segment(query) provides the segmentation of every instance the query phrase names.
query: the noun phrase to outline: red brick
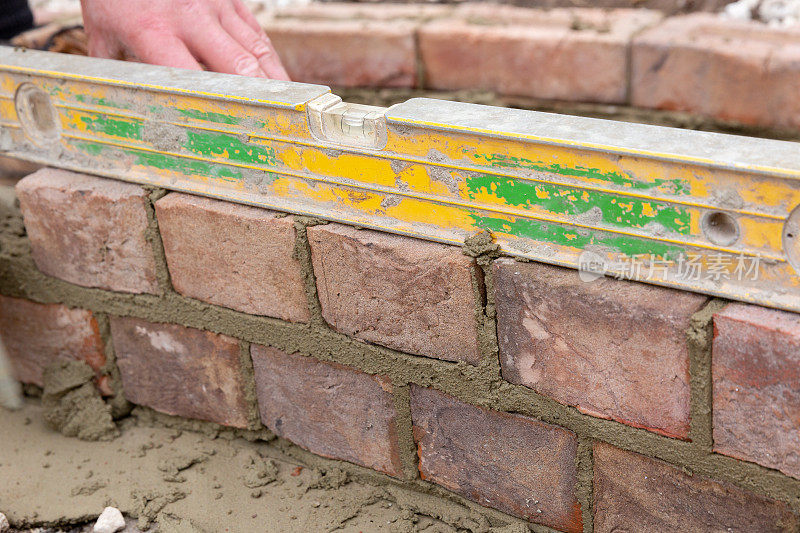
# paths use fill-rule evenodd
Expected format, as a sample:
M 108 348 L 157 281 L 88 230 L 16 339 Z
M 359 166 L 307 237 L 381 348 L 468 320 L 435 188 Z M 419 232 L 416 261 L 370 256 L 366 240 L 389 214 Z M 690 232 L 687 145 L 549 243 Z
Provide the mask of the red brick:
M 707 301 L 704 296 L 632 282 L 604 278 L 590 283 L 582 282 L 574 270 L 535 263 L 524 264 L 508 259 L 500 259 L 494 265 L 500 358 L 503 377 L 510 382 L 526 386 L 590 415 L 615 420 L 670 436 L 688 437 L 690 418 L 689 356 L 685 338 L 691 317 Z
M 129 293 L 158 293 L 153 252 L 146 239 L 147 219 L 146 206 L 148 193 L 137 185 L 55 169 L 44 168 L 21 180 L 16 187 L 35 263 L 43 273 L 81 286 L 94 287 Z
M 714 448 L 717 452 L 779 470 L 796 478 L 800 478 L 800 315 L 743 304 L 731 304 L 714 317 L 715 334 L 712 353 Z
M 602 443 L 595 443 L 594 451 L 594 531 L 600 533 L 625 532 L 629 533 L 662 531 L 721 532 L 795 532 L 798 525 L 797 518 L 786 504 L 747 492 L 730 485 L 713 481 L 697 475 L 691 475 L 666 463 Z
M 419 468 L 422 478 L 438 484 L 478 503 L 566 532 L 582 532 L 581 508 L 575 496 L 577 439 L 572 432 L 527 417 L 484 409 L 464 403 L 435 390 L 411 386 L 411 408 L 414 438 L 418 448 Z
M 22 299 L 0 296 L 0 335 L 10 357 L 17 379 L 22 382 L 43 386 L 42 375 L 44 368 L 53 361 L 70 359 L 83 360 L 100 375 L 106 360 L 97 322 L 90 311 L 82 309 L 72 309 L 59 304 L 41 304 Z
M 449 17 L 453 15 L 454 7 L 449 5 L 435 4 L 411 4 L 389 3 L 371 4 L 348 2 L 326 2 L 301 5 L 293 5 L 274 11 L 270 10 L 259 16 L 259 20 L 264 24 L 276 19 L 326 20 L 371 21 L 422 21 L 436 18 Z
M 632 64 L 632 101 L 635 106 L 690 112 L 745 124 L 786 127 L 800 127 L 800 103 L 796 89 L 800 81 L 800 28 L 775 29 L 756 22 L 735 21 L 708 14 L 696 14 L 667 19 L 664 23 L 643 33 L 635 39 Z
M 290 355 L 270 347 L 253 345 L 251 349 L 262 421 L 273 432 L 316 454 L 359 464 L 398 477 L 402 472 L 399 453 L 395 410 L 390 382 L 383 377 L 370 375 L 344 366 L 294 354 Z
M 488 5 L 468 5 L 457 12 L 457 19 L 435 21 L 421 27 L 419 34 L 420 52 L 424 67 L 426 86 L 437 89 L 487 89 L 503 94 L 549 99 L 611 103 L 625 103 L 627 96 L 627 58 L 630 39 L 635 32 L 658 20 L 661 15 L 645 10 L 620 10 L 611 12 L 595 9 L 574 9 L 538 10 Z
M 164 413 L 214 422 L 227 426 L 247 427 L 248 411 L 240 362 L 240 346 L 237 340 L 226 336 L 178 325 L 154 323 L 134 318 L 111 317 L 111 330 L 125 396 L 131 402 L 149 407 Z
M 265 21 L 264 26 L 292 80 L 344 87 L 366 86 L 371 87 L 411 87 L 415 85 L 416 75 L 416 51 L 414 35 L 415 27 L 413 23 L 401 21 L 355 20 L 312 20 L 301 18 L 284 18 Z
M 464 255 L 459 248 L 393 235 L 332 224 L 309 228 L 308 232 L 319 297 L 324 318 L 337 332 L 406 352 L 447 360 L 475 363 L 479 360 L 474 298 L 471 279 L 474 261 Z
M 172 282 L 177 291 L 186 296 L 251 314 L 269 316 L 295 322 L 307 322 L 310 317 L 299 263 L 293 256 L 295 241 L 295 229 L 292 217 L 281 217 L 272 211 L 184 194 L 172 193 L 156 202 L 156 211 Z

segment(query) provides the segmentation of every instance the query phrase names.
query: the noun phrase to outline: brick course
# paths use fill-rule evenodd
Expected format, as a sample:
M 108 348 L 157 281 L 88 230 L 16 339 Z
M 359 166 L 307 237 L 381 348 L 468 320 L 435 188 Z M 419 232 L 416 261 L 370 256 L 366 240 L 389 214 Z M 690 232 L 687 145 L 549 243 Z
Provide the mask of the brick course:
M 312 20 L 299 17 L 290 19 L 276 19 L 265 22 L 264 27 L 291 78 L 296 81 L 346 87 L 362 86 L 367 87 L 413 87 L 416 82 L 416 56 L 413 23 L 398 21 Z
M 129 293 L 158 293 L 153 252 L 146 238 L 147 222 L 146 205 L 148 200 L 146 191 L 137 185 L 46 167 L 26 177 L 17 184 L 16 189 L 31 245 L 33 258 L 38 268 L 46 274 L 81 286 L 94 287 Z
M 800 480 L 800 315 L 743 304 L 731 304 L 714 317 L 715 333 L 712 358 L 713 391 L 714 451 L 777 469 Z
M 627 96 L 627 48 L 632 34 L 659 19 L 657 13 L 641 10 L 627 10 L 608 12 L 592 9 L 543 11 L 487 4 L 466 6 L 456 12 L 456 18 L 432 22 L 420 28 L 420 53 L 424 67 L 426 86 L 437 89 L 487 89 L 501 94 L 573 101 L 623 103 Z
M 765 498 L 723 483 L 712 481 L 697 475 L 691 475 L 660 461 L 597 442 L 594 447 L 594 530 L 598 533 L 625 532 L 629 533 L 661 531 L 722 532 L 794 532 L 798 526 L 797 518 L 786 504 Z
M 0 334 L 14 369 L 16 378 L 21 382 L 43 386 L 42 374 L 45 367 L 55 361 L 65 359 L 83 360 L 100 375 L 106 359 L 97 321 L 90 311 L 82 309 L 72 309 L 60 304 L 42 304 L 23 299 L 0 296 Z
M 308 233 L 318 292 L 324 318 L 336 331 L 364 340 L 407 352 L 453 361 L 476 363 L 479 359 L 474 300 L 471 277 L 476 264 L 456 247 L 333 224 L 308 228 Z
M 253 345 L 251 349 L 261 416 L 264 424 L 277 434 L 319 455 L 352 462 L 395 476 L 402 474 L 398 445 L 396 418 L 391 383 L 385 378 L 370 375 L 342 365 L 324 362 L 297 354 L 286 354 L 272 347 Z
M 500 259 L 494 264 L 500 357 L 503 377 L 510 382 L 526 386 L 591 415 L 616 420 L 671 436 L 687 438 L 689 430 L 689 355 L 686 343 L 686 333 L 691 317 L 707 300 L 705 296 L 637 283 L 603 278 L 588 284 L 582 281 L 575 270 L 535 263 L 525 264 L 509 259 Z
M 419 468 L 422 478 L 441 485 L 481 504 L 566 532 L 582 532 L 581 508 L 575 497 L 577 439 L 571 432 L 526 417 L 479 408 L 459 401 L 436 390 L 411 386 L 411 408 L 414 438 L 419 453 Z
M 183 295 L 251 314 L 264 315 L 294 322 L 307 322 L 310 317 L 299 263 L 293 256 L 295 244 L 295 229 L 292 217 L 280 217 L 272 211 L 184 194 L 172 193 L 156 202 L 155 206 L 173 287 Z
M 214 422 L 224 425 L 243 428 L 247 427 L 249 408 L 246 401 L 241 367 L 239 341 L 230 337 L 178 325 L 154 323 L 135 318 L 123 317 L 111 317 L 111 331 L 125 396 L 131 402 L 149 407 L 164 413 Z
M 689 112 L 751 125 L 790 127 L 800 127 L 800 101 L 797 97 L 796 88 L 800 79 L 800 28 L 775 29 L 756 22 L 738 22 L 707 14 L 694 14 L 671 18 L 635 38 L 632 56 L 632 103 L 636 106 Z

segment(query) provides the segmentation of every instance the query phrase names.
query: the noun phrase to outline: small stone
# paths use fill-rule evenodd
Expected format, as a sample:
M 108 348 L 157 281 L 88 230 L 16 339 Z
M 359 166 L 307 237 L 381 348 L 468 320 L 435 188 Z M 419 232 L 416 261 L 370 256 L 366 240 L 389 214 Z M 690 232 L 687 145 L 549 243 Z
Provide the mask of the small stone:
M 6 516 L 2 513 L 0 513 L 0 533 L 5 533 L 9 531 L 10 531 L 10 524 Z
M 114 533 L 124 528 L 126 524 L 122 514 L 117 508 L 111 507 L 106 507 L 98 518 L 94 526 L 93 531 L 95 533 Z

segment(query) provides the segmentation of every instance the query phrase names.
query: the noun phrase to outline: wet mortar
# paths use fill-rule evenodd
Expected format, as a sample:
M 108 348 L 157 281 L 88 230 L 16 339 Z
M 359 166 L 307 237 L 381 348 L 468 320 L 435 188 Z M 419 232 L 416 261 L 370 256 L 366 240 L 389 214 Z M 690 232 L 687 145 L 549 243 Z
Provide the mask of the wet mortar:
M 685 470 L 732 483 L 759 494 L 783 500 L 800 512 L 800 483 L 769 469 L 711 453 L 710 374 L 711 315 L 726 302 L 712 299 L 694 318 L 688 333 L 692 398 L 691 442 L 680 441 L 583 414 L 521 386 L 502 381 L 498 364 L 491 261 L 498 254 L 488 233 L 467 240 L 463 251 L 476 259 L 473 283 L 482 360 L 477 366 L 428 359 L 358 342 L 330 330 L 321 315 L 305 228 L 325 222 L 307 217 L 294 217 L 297 239 L 294 253 L 302 267 L 312 319 L 309 324 L 290 324 L 263 317 L 255 317 L 183 297 L 172 290 L 152 204 L 167 192 L 155 189 L 150 194 L 148 239 L 157 259 L 160 295 L 124 295 L 72 285 L 43 275 L 35 268 L 12 190 L 2 187 L 0 212 L 0 293 L 46 303 L 62 303 L 94 311 L 106 344 L 107 368 L 115 395 L 109 400 L 115 417 L 124 416 L 132 407 L 123 399 L 107 326 L 109 315 L 133 316 L 156 322 L 171 322 L 241 338 L 241 367 L 251 404 L 250 431 L 231 431 L 199 422 L 179 421 L 137 408 L 134 415 L 118 422 L 122 437 L 110 442 L 82 442 L 45 429 L 41 404 L 32 401 L 23 413 L 0 412 L 0 425 L 18 430 L 0 432 L 0 450 L 20 450 L 0 458 L 0 478 L 24 484 L 13 498 L 0 487 L 0 510 L 8 514 L 15 526 L 84 525 L 110 503 L 167 531 L 248 531 L 250 526 L 278 523 L 281 530 L 394 531 L 485 531 L 506 526 L 512 531 L 550 531 L 539 526 L 526 526 L 503 514 L 477 506 L 418 479 L 408 400 L 409 383 L 433 387 L 471 404 L 527 415 L 572 430 L 579 439 L 577 492 L 582 507 L 585 531 L 592 531 L 592 440 L 596 439 L 669 462 Z M 401 489 L 397 481 L 352 465 L 321 459 L 271 435 L 257 418 L 249 343 L 267 344 L 290 353 L 299 353 L 389 376 L 394 384 L 398 428 L 407 489 Z M 525 107 L 580 114 L 796 140 L 796 134 L 738 128 L 689 117 L 608 106 L 561 107 L 552 103 L 539 107 L 527 101 Z M 385 106 L 411 97 L 403 91 L 369 91 L 336 91 L 349 100 Z M 275 462 L 275 480 L 262 487 L 247 487 L 246 470 L 273 473 L 266 459 Z M 315 486 L 328 469 L 347 469 L 348 482 L 336 488 Z M 108 472 L 102 481 L 80 480 L 88 467 L 77 468 L 88 456 Z M 490 96 L 458 93 L 452 98 L 491 104 L 510 104 Z M 321 473 L 292 476 L 298 467 Z M 53 450 L 60 450 L 63 461 L 51 457 Z M 209 472 L 227 483 L 209 481 Z M 225 468 L 216 465 L 224 457 Z

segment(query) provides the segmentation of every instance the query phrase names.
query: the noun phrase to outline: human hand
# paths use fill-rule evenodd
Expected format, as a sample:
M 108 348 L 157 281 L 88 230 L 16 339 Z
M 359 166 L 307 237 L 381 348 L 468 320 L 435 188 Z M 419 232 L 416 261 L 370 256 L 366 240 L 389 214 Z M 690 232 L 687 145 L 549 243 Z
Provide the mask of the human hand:
M 284 80 L 290 79 L 267 36 L 242 0 L 81 0 L 85 26 L 89 39 L 88 48 L 90 56 L 110 58 L 132 58 L 146 63 L 187 69 L 200 70 L 204 67 L 217 72 Z

